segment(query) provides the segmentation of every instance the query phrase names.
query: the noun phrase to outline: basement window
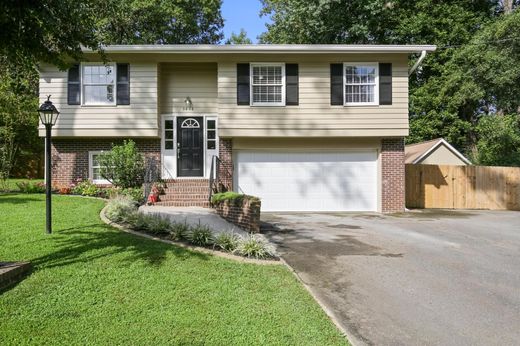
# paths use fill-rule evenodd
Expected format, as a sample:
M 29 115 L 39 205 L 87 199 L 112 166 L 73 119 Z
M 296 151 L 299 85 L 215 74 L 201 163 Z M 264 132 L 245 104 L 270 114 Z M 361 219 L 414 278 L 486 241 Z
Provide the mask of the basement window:
M 93 183 L 98 184 L 110 184 L 110 182 L 102 177 L 100 173 L 101 167 L 98 161 L 98 158 L 101 153 L 102 155 L 102 151 L 92 151 L 90 152 L 89 153 L 89 178 Z

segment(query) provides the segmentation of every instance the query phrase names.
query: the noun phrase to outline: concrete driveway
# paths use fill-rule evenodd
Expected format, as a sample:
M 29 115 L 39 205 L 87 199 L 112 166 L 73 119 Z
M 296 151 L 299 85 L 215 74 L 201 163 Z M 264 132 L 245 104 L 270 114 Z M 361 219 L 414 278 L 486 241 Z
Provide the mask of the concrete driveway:
M 296 271 L 313 292 L 332 312 L 341 325 L 345 328 L 354 344 L 385 345 L 518 345 L 520 341 L 520 212 L 472 211 L 413 211 L 401 215 L 387 216 L 376 214 L 318 213 L 263 214 L 262 220 L 270 225 L 266 236 L 276 244 L 281 255 Z

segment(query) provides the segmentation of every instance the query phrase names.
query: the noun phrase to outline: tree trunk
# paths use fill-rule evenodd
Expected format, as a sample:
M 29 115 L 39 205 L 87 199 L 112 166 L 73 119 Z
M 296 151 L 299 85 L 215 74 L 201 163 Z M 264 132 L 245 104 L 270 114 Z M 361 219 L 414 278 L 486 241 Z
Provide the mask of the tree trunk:
M 514 0 L 503 0 L 503 6 L 504 14 L 508 14 L 508 13 L 512 12 L 514 4 Z

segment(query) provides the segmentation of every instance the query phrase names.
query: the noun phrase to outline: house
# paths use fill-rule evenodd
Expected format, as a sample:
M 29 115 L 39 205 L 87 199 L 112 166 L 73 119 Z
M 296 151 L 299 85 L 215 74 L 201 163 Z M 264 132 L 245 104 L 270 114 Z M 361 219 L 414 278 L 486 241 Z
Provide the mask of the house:
M 420 164 L 443 165 L 471 165 L 470 161 L 450 144 L 442 138 L 432 140 L 418 143 L 405 146 L 405 164 Z
M 67 185 L 76 179 L 90 179 L 99 184 L 107 183 L 100 176 L 96 155 L 127 138 L 133 139 L 147 158 L 160 166 L 162 177 L 167 180 L 170 194 L 163 199 L 163 205 L 208 205 L 209 176 L 218 163 L 219 179 L 236 191 L 261 197 L 263 211 L 365 211 L 396 212 L 404 210 L 404 139 L 408 134 L 408 59 L 410 54 L 436 50 L 435 46 L 405 45 L 115 45 L 104 48 L 109 61 L 105 66 L 95 52 L 85 51 L 86 60 L 63 72 L 48 64 L 40 67 L 40 96 L 42 100 L 49 94 L 61 113 L 53 132 L 53 181 L 58 185 Z

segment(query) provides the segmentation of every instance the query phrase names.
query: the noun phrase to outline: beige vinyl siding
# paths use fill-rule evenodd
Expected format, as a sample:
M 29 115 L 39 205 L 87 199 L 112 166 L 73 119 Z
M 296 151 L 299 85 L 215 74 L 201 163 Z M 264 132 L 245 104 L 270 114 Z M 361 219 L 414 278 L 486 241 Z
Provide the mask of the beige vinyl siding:
M 369 55 L 351 54 L 342 56 L 312 55 L 293 57 L 289 61 L 281 57 L 257 56 L 249 61 L 238 58 L 219 63 L 218 75 L 219 89 L 218 107 L 220 136 L 226 137 L 271 136 L 312 136 L 316 137 L 335 136 L 352 136 L 356 137 L 375 136 L 406 136 L 408 132 L 408 76 L 407 55 L 403 54 Z M 268 107 L 236 106 L 236 63 L 241 62 L 256 62 L 259 61 L 299 63 L 299 106 Z M 378 106 L 330 106 L 330 64 L 344 61 L 361 62 L 386 62 L 392 63 L 393 84 L 392 89 L 392 105 Z
M 417 163 L 420 164 L 445 165 L 468 165 L 456 155 L 449 149 L 445 145 L 441 145 L 434 150 L 425 158 Z
M 217 113 L 217 63 L 161 63 L 159 69 L 159 101 L 161 114 L 184 113 Z M 193 111 L 188 111 L 184 109 L 185 105 L 184 102 L 187 96 L 191 98 L 193 105 Z
M 47 65 L 42 66 L 40 73 L 40 102 L 44 101 L 47 95 L 52 95 L 51 99 L 60 112 L 57 123 L 53 130 L 53 136 L 122 137 L 158 137 L 157 86 L 157 63 L 134 63 L 130 62 L 130 105 L 108 106 L 67 105 L 67 71 L 60 71 L 55 67 Z M 40 127 L 40 136 L 44 135 L 43 127 Z

